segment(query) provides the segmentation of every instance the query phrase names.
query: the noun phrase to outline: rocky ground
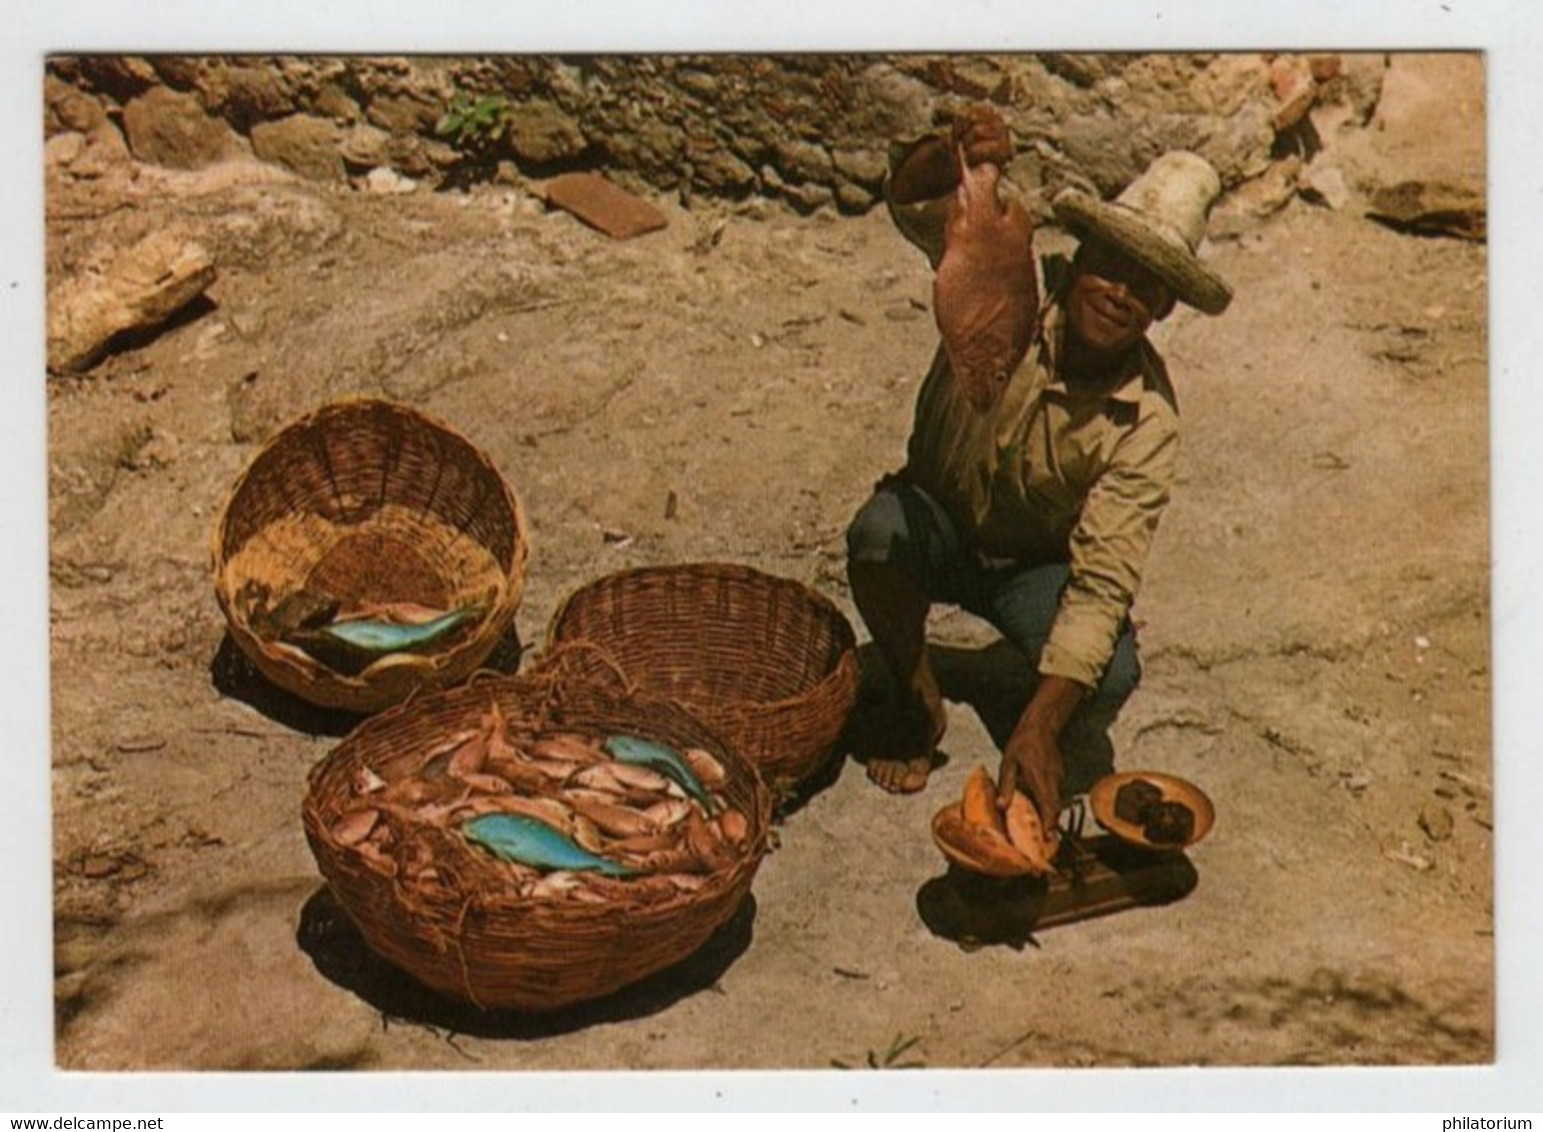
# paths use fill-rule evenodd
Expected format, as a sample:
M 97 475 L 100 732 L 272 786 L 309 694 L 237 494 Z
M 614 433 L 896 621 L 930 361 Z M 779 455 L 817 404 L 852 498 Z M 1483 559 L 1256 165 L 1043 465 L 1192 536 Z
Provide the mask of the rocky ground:
M 75 176 L 62 158 L 50 168 L 48 253 L 57 277 L 160 230 L 179 231 L 208 250 L 218 278 L 170 327 L 118 341 L 98 365 L 48 382 L 56 1058 L 61 1069 L 748 1069 L 917 1064 L 935 1068 L 1487 1064 L 1496 1048 L 1490 721 L 1486 247 L 1480 240 L 1368 220 L 1363 198 L 1331 187 L 1459 178 L 1483 188 L 1483 142 L 1449 112 L 1453 99 L 1483 103 L 1475 58 L 1394 58 L 1384 99 L 1367 128 L 1324 120 L 1317 191 L 1252 183 L 1222 203 L 1209 256 L 1238 297 L 1218 320 L 1181 310 L 1155 333 L 1174 373 L 1185 427 L 1184 471 L 1139 603 L 1147 675 L 1114 733 L 1121 765 L 1190 777 L 1216 801 L 1216 830 L 1190 853 L 1199 884 L 1184 900 L 970 950 L 928 928 L 918 903 L 944 866 L 926 831 L 931 815 L 995 749 L 968 701 L 982 664 L 1003 662 L 981 625 L 941 609 L 934 623 L 953 708 L 946 766 L 913 798 L 882 795 L 852 762 L 783 821 L 744 911 L 705 952 L 665 979 L 557 1017 L 489 1016 L 421 992 L 365 952 L 321 883 L 297 820 L 307 770 L 337 741 L 337 729 L 262 710 L 218 680 L 225 628 L 211 591 L 208 540 L 232 481 L 276 428 L 333 397 L 360 392 L 396 397 L 456 426 L 488 453 L 525 502 L 533 549 L 519 631 L 538 641 L 558 602 L 582 582 L 626 565 L 695 560 L 739 561 L 816 586 L 858 623 L 843 578 L 843 527 L 875 479 L 899 463 L 916 387 L 935 342 L 927 267 L 877 212 L 797 214 L 776 203 L 658 196 L 667 229 L 616 242 L 543 205 L 533 185 L 485 184 L 439 193 L 318 183 L 249 159 L 178 172 L 114 156 L 107 175 Z

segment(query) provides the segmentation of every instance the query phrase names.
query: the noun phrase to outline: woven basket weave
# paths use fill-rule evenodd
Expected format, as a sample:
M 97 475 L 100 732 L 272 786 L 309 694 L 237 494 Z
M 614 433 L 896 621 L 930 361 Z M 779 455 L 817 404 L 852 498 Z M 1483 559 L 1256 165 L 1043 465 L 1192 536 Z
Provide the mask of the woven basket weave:
M 826 597 L 797 581 L 733 564 L 702 563 L 640 568 L 606 576 L 569 595 L 555 614 L 547 635 L 550 648 L 585 640 L 611 659 L 636 686 L 679 703 L 709 724 L 757 767 L 765 780 L 775 788 L 792 787 L 817 772 L 831 756 L 857 697 L 855 635 L 849 622 Z
M 421 982 L 447 995 L 484 1008 L 549 1011 L 605 996 L 687 958 L 733 915 L 747 894 L 768 845 L 770 794 L 752 767 L 678 706 L 634 695 L 592 680 L 569 682 L 544 674 L 474 679 L 463 687 L 422 696 L 365 721 L 312 770 L 302 812 L 305 833 L 320 871 L 372 950 Z M 438 880 L 424 885 L 396 877 L 335 841 L 329 829 L 353 798 L 353 777 L 364 766 L 387 776 L 395 760 L 409 759 L 448 734 L 476 725 L 495 700 L 512 735 L 557 730 L 600 736 L 623 732 L 684 748 L 696 746 L 717 757 L 728 775 L 720 793 L 749 820 L 748 850 L 732 865 L 709 876 L 702 888 L 659 902 L 626 904 L 518 897 L 505 867 L 452 832 L 425 828 L 420 851 L 432 855 Z
M 269 680 L 315 704 L 369 713 L 399 702 L 418 687 L 442 687 L 461 681 L 477 668 L 511 627 L 522 596 L 529 540 L 520 501 L 486 456 L 458 433 L 408 407 L 382 400 L 350 399 L 327 406 L 287 426 L 270 440 L 234 484 L 213 535 L 215 593 L 235 642 Z M 388 655 L 357 674 L 338 673 L 297 647 L 260 633 L 253 621 L 289 596 L 310 587 L 350 601 L 409 601 L 446 610 L 476 603 L 483 609 L 478 622 L 434 651 Z

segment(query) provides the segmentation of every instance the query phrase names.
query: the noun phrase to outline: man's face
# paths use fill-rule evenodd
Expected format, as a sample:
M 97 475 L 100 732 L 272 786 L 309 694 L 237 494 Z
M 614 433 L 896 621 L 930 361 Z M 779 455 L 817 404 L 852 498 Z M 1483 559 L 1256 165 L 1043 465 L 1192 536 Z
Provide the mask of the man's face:
M 1155 320 L 1166 315 L 1175 303 L 1170 289 L 1150 272 L 1124 255 L 1096 243 L 1086 243 L 1076 259 L 1068 297 L 1068 313 L 1072 330 L 1084 344 L 1099 353 L 1117 353 L 1131 346 L 1143 336 Z

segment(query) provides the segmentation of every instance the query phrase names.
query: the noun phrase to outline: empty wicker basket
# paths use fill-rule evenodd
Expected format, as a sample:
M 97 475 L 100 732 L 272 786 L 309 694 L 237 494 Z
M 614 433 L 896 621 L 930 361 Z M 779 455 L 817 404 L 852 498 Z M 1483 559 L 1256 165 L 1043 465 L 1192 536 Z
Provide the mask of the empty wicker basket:
M 848 620 L 827 598 L 799 582 L 738 565 L 703 563 L 640 568 L 606 576 L 569 595 L 558 610 L 548 631 L 549 648 L 584 640 L 610 658 L 637 686 L 680 703 L 709 724 L 752 763 L 775 789 L 793 786 L 817 772 L 830 757 L 856 700 L 855 634 Z
M 473 673 L 511 627 L 522 596 L 528 545 L 524 514 L 516 496 L 485 455 L 460 434 L 408 407 L 383 400 L 351 399 L 329 405 L 289 425 L 270 440 L 236 481 L 213 534 L 215 592 L 235 642 L 271 682 L 320 706 L 369 713 L 399 702 L 419 687 L 449 686 Z M 340 671 L 280 637 L 271 624 L 287 598 L 321 592 L 346 603 L 405 602 L 442 609 L 475 608 L 466 625 L 430 650 L 392 653 L 356 672 Z
M 699 948 L 739 909 L 768 846 L 770 795 L 751 765 L 678 706 L 617 689 L 615 682 L 566 682 L 547 673 L 476 679 L 459 688 L 418 697 L 365 721 L 312 770 L 302 812 L 305 833 L 320 871 L 372 950 L 421 982 L 445 994 L 484 1008 L 548 1011 L 603 997 L 678 963 Z M 455 832 L 428 827 L 414 849 L 433 861 L 433 880 L 414 880 L 339 843 L 332 828 L 354 796 L 353 782 L 366 771 L 392 778 L 396 766 L 448 736 L 474 726 L 495 701 L 511 734 L 537 734 L 556 729 L 596 736 L 624 732 L 683 748 L 697 746 L 713 755 L 727 771 L 721 794 L 749 820 L 746 847 L 734 863 L 707 876 L 701 886 L 666 900 L 585 902 L 519 896 L 501 862 L 471 847 Z

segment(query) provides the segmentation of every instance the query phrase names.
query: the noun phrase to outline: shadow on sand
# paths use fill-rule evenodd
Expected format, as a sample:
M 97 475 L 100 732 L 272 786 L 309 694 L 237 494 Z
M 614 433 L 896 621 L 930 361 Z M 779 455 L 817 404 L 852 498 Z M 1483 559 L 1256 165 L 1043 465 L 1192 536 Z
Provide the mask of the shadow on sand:
M 433 991 L 372 952 L 355 926 L 324 884 L 303 906 L 297 936 L 298 944 L 325 978 L 364 1000 L 390 1020 L 434 1027 L 454 1033 L 492 1039 L 535 1040 L 578 1031 L 594 1025 L 635 1019 L 655 1014 L 694 994 L 714 990 L 719 977 L 749 948 L 756 911 L 755 897 L 748 895 L 732 917 L 693 954 L 668 968 L 601 999 L 543 1013 L 480 1008 Z
M 274 722 L 303 734 L 341 738 L 354 729 L 366 716 L 344 710 L 318 706 L 271 682 L 242 651 L 227 631 L 208 667 L 212 684 L 221 695 L 245 704 Z M 519 670 L 523 648 L 512 629 L 497 645 L 482 667 L 510 676 Z

